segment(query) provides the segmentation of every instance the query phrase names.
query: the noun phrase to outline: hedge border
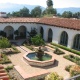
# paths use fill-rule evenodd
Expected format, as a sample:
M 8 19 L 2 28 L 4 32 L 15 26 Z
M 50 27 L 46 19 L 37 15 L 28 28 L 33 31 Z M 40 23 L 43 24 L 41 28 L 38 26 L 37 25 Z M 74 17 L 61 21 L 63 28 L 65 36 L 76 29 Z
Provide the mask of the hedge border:
M 55 43 L 51 43 L 51 45 L 53 45 L 63 49 L 76 54 L 79 55 L 80 55 L 80 52 L 76 50 L 68 48 L 68 47 L 61 45 Z

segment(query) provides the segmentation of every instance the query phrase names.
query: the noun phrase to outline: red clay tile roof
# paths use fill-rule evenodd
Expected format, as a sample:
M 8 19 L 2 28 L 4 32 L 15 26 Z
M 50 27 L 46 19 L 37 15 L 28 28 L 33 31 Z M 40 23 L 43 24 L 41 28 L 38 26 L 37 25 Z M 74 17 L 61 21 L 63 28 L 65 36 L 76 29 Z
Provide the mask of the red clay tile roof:
M 31 22 L 32 23 L 36 23 L 41 19 L 39 18 L 0 18 L 0 23 L 10 23 L 8 22 L 17 23 L 26 23 Z
M 43 18 L 38 22 L 42 24 L 52 25 L 53 26 L 65 28 L 72 29 L 80 30 L 80 20 L 79 19 L 75 19 L 63 18 Z
M 0 18 L 0 23 L 11 23 L 9 22 L 14 23 L 30 23 L 28 22 L 33 23 L 45 24 L 54 26 L 59 27 L 71 29 L 80 30 L 80 19 L 75 19 L 63 18 L 59 18 L 55 17 L 57 18 Z

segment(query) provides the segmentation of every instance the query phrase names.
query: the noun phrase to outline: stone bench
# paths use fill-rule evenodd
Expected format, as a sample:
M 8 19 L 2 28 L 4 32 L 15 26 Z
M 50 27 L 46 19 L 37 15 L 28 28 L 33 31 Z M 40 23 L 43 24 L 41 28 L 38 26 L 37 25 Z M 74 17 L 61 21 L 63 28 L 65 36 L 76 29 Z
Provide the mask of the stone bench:
M 48 74 L 50 73 L 46 70 L 44 70 L 40 72 L 35 71 L 37 72 L 35 74 L 31 73 L 32 74 L 28 74 L 19 66 L 14 66 L 14 68 L 19 74 L 22 78 L 22 80 L 31 80 L 33 78 L 38 79 L 44 77 Z

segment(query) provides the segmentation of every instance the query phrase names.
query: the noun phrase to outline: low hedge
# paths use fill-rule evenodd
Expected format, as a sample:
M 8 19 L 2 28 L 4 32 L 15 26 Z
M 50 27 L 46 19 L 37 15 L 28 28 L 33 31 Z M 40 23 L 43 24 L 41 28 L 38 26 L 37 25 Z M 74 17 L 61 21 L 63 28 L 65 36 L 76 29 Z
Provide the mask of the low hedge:
M 68 47 L 61 45 L 55 43 L 51 43 L 51 45 L 53 45 L 63 49 L 76 54 L 79 55 L 80 55 L 80 52 L 76 50 L 68 48 Z
M 12 52 L 13 54 L 17 53 L 21 53 L 20 52 L 15 46 L 11 46 L 14 51 Z
M 31 46 L 24 44 L 23 44 L 25 47 L 33 51 L 34 51 L 34 48 Z
M 12 66 L 8 66 L 4 69 L 8 72 L 10 72 L 8 71 L 13 69 L 13 64 Z
M 72 54 L 68 55 L 65 55 L 64 58 L 65 58 L 79 65 L 80 65 L 80 57 L 72 55 Z
M 65 67 L 65 70 L 69 72 L 70 72 L 70 67 L 71 69 L 72 65 L 69 65 Z

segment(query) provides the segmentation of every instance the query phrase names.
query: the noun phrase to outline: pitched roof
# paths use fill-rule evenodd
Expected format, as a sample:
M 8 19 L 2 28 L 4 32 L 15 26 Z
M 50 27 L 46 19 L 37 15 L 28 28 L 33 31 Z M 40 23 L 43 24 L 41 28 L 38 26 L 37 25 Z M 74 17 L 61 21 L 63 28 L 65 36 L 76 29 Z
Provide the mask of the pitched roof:
M 32 23 L 36 23 L 43 24 L 50 25 L 58 27 L 66 28 L 71 29 L 80 30 L 80 19 L 74 19 L 64 18 L 60 18 L 54 17 L 56 18 L 0 18 L 0 23 L 30 23 L 28 22 Z
M 39 18 L 0 18 L 0 23 L 10 23 L 8 22 L 15 23 L 26 23 L 31 22 L 32 23 L 36 23 L 41 19 Z
M 52 25 L 53 26 L 65 28 L 72 29 L 80 30 L 80 19 L 75 19 L 63 18 L 43 18 L 38 22 L 42 24 Z

